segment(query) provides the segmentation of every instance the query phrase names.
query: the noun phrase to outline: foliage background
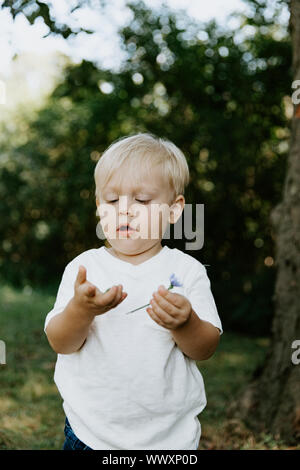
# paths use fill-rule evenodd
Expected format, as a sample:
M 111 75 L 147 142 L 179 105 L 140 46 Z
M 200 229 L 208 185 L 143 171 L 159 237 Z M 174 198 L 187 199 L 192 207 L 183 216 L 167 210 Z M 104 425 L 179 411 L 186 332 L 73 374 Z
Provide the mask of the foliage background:
M 205 203 L 205 235 L 203 249 L 188 252 L 208 266 L 207 270 L 218 309 L 225 329 L 255 335 L 269 335 L 273 309 L 272 299 L 276 270 L 274 262 L 274 241 L 269 219 L 270 210 L 281 198 L 290 132 L 291 47 L 289 34 L 278 23 L 280 3 L 272 18 L 266 17 L 266 2 L 248 1 L 253 14 L 240 18 L 240 30 L 233 31 L 220 26 L 213 21 L 202 25 L 181 14 L 180 18 L 163 6 L 158 13 L 141 2 L 130 3 L 135 19 L 120 31 L 127 58 L 118 72 L 102 69 L 85 60 L 76 65 L 67 63 L 60 80 L 42 108 L 34 112 L 26 110 L 19 114 L 14 126 L 2 120 L 0 143 L 0 278 L 18 288 L 38 288 L 55 293 L 66 264 L 81 252 L 102 245 L 96 234 L 97 223 L 93 174 L 97 160 L 108 145 L 120 136 L 146 131 L 171 139 L 185 152 L 191 172 L 191 182 L 185 194 L 186 203 Z M 164 241 L 169 246 L 185 250 L 185 240 L 174 240 Z
M 64 414 L 53 378 L 56 355 L 50 347 L 43 330 L 45 315 L 53 306 L 61 276 L 66 264 L 81 252 L 102 245 L 96 234 L 97 223 L 93 176 L 94 168 L 103 151 L 115 138 L 145 130 L 171 139 L 186 153 L 192 178 L 185 195 L 187 203 L 205 203 L 205 236 L 203 249 L 190 253 L 206 265 L 213 292 L 225 331 L 215 356 L 197 363 L 205 382 L 208 405 L 200 417 L 202 432 L 199 449 L 297 449 L 268 433 L 251 430 L 245 422 L 228 414 L 232 405 L 239 403 L 244 387 L 248 390 L 249 381 L 260 375 L 269 348 L 276 266 L 274 260 L 274 238 L 269 219 L 271 209 L 281 200 L 290 137 L 291 99 L 291 52 L 290 33 L 279 17 L 288 0 L 243 0 L 250 9 L 246 15 L 238 15 L 239 27 L 221 26 L 213 21 L 201 25 L 181 12 L 175 13 L 163 5 L 157 11 L 138 1 L 130 3 L 133 18 L 120 32 L 125 59 L 118 71 L 107 70 L 87 60 L 75 65 L 66 55 L 53 58 L 58 70 L 54 89 L 48 88 L 53 67 L 48 68 L 47 57 L 15 58 L 24 61 L 20 71 L 37 64 L 46 79 L 42 104 L 25 100 L 13 114 L 0 106 L 0 339 L 6 341 L 6 365 L 0 365 L 0 449 L 61 449 L 64 439 L 63 430 Z M 15 18 L 24 13 L 31 24 L 42 17 L 50 32 L 67 38 L 82 31 L 54 21 L 46 1 L 26 0 L 0 0 L 0 9 L 8 8 Z M 14 97 L 26 93 L 23 84 L 7 83 Z M 185 240 L 174 240 L 164 242 L 185 251 Z M 104 5 L 106 1 L 74 0 L 74 4 Z

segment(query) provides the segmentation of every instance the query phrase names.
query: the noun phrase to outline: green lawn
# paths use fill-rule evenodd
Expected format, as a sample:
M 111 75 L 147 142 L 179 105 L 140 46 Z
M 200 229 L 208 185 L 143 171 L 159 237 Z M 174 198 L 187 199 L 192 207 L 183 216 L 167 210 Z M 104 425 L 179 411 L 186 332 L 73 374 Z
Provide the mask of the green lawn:
M 62 401 L 53 381 L 53 377 L 56 355 L 50 348 L 43 330 L 45 315 L 52 307 L 56 297 L 43 292 L 33 292 L 28 288 L 21 292 L 5 286 L 0 288 L 0 339 L 6 342 L 6 365 L 0 365 L 0 449 L 61 449 L 63 442 L 64 413 L 61 405 Z M 205 381 L 208 404 L 205 410 L 200 414 L 202 428 L 201 449 L 276 449 L 285 447 L 266 435 L 254 436 L 241 422 L 226 418 L 227 407 L 250 377 L 256 365 L 262 361 L 269 341 L 263 338 L 255 339 L 225 332 L 215 355 L 207 361 L 198 363 Z

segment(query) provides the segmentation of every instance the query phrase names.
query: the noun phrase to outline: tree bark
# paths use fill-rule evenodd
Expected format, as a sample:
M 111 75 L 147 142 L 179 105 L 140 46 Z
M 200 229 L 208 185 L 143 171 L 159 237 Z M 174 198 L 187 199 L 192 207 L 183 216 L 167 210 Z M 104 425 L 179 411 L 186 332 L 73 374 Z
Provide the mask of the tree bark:
M 272 210 L 270 219 L 275 240 L 275 262 L 276 274 L 275 291 L 273 299 L 274 305 L 274 315 L 271 334 L 271 344 L 264 365 L 261 370 L 256 372 L 256 376 L 243 393 L 237 403 L 231 407 L 231 415 L 240 416 L 253 430 L 266 432 L 290 444 L 294 444 L 300 441 L 300 365 L 293 364 L 291 359 L 293 351 L 292 344 L 294 340 L 300 340 L 300 111 L 300 105 L 294 104 L 294 113 L 291 124 L 291 136 L 289 154 L 287 162 L 287 171 L 283 189 L 282 202 Z M 300 80 L 300 0 L 290 0 L 290 31 L 292 36 L 293 54 L 293 74 L 294 80 Z

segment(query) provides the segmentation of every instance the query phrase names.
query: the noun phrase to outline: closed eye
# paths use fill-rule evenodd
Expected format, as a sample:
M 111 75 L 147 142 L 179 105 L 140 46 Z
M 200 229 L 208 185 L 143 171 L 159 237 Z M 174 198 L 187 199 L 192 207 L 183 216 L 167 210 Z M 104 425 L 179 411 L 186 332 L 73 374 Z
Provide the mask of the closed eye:
M 144 201 L 140 200 L 136 200 L 137 202 L 145 204 L 149 203 L 151 200 Z M 119 200 L 114 200 L 110 201 L 106 201 L 109 203 L 114 203 L 118 201 Z
M 145 204 L 149 203 L 151 200 L 144 201 L 140 200 L 138 200 L 136 201 L 144 204 Z

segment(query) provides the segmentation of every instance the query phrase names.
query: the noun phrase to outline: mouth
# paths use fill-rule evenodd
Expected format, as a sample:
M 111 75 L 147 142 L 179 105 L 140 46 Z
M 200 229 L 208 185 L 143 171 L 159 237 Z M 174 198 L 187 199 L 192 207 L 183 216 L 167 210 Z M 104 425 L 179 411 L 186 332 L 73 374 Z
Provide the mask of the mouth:
M 128 225 L 122 224 L 124 225 L 119 226 L 117 230 L 117 232 L 135 232 L 135 229 L 134 229 L 127 224 Z

